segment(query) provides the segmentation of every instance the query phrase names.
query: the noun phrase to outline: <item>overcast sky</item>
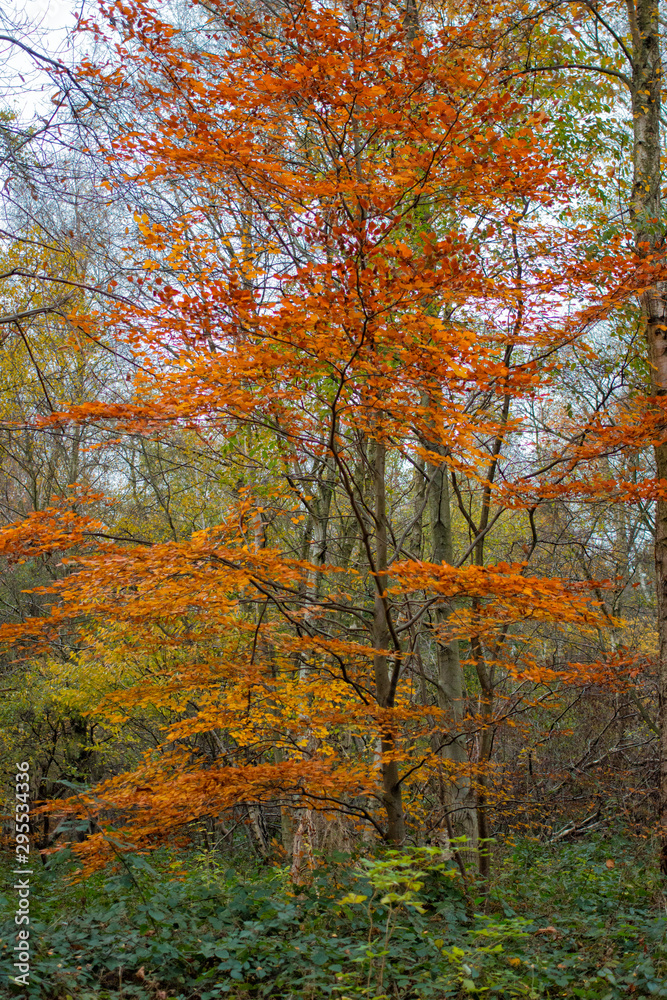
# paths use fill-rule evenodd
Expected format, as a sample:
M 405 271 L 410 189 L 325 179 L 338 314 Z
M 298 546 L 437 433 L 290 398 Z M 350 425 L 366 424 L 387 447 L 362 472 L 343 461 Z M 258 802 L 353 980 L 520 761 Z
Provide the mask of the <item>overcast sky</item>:
M 0 21 L 0 34 L 13 35 L 29 46 L 54 58 L 62 58 L 68 63 L 67 53 L 71 48 L 71 41 L 68 37 L 75 23 L 75 16 L 87 4 L 85 0 L 3 0 Z M 10 107 L 19 112 L 24 119 L 47 109 L 52 87 L 35 67 L 34 61 L 18 47 L 4 42 L 0 42 L 0 107 Z

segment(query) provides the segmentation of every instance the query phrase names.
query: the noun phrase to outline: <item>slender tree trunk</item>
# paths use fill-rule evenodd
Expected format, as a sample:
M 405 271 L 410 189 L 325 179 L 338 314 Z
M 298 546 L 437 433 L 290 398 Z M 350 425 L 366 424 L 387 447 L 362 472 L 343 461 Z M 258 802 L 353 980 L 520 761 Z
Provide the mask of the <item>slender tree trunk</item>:
M 327 556 L 329 519 L 334 486 L 333 471 L 328 461 L 318 467 L 319 478 L 317 486 L 318 498 L 313 498 L 312 513 L 309 515 L 303 541 L 302 555 L 315 567 L 324 565 Z M 308 808 L 283 808 L 281 812 L 281 828 L 283 844 L 287 854 L 292 857 L 291 877 L 293 882 L 300 884 L 307 881 L 306 859 L 312 859 L 314 830 L 312 811 Z M 303 590 L 304 608 L 303 623 L 307 633 L 320 595 L 321 574 L 314 568 L 308 572 Z M 313 736 L 309 719 L 301 718 L 301 724 L 308 737 L 306 752 L 310 757 L 318 751 L 319 741 Z M 308 682 L 309 669 L 307 655 L 299 654 L 299 678 L 302 683 Z
M 659 0 L 626 0 L 633 44 L 632 110 L 633 114 L 633 182 L 631 213 L 638 252 L 643 256 L 650 255 L 663 240 L 660 191 L 661 173 L 661 140 L 660 117 L 662 71 L 659 14 Z M 656 507 L 655 561 L 658 610 L 659 652 L 658 694 L 659 698 L 659 783 L 660 868 L 667 875 L 667 500 L 658 500 Z M 653 394 L 658 398 L 667 396 L 667 283 L 658 283 L 643 294 L 641 300 L 646 323 L 646 335 L 651 369 Z M 667 440 L 655 445 L 656 472 L 659 480 L 667 480 Z
M 488 766 L 490 762 L 493 746 L 493 729 L 492 725 L 495 695 L 493 673 L 493 668 L 486 664 L 482 645 L 479 635 L 474 635 L 471 640 L 472 651 L 475 659 L 476 669 L 481 691 L 480 696 L 479 715 L 481 723 L 481 731 L 479 741 L 479 773 L 477 779 L 477 810 L 478 832 L 480 841 L 487 841 L 490 836 L 488 817 L 488 799 L 489 779 Z M 482 843 L 479 849 L 478 861 L 480 875 L 486 880 L 490 878 L 491 860 L 489 843 Z M 478 606 L 473 603 L 473 611 L 478 612 Z
M 373 441 L 371 450 L 374 485 L 375 561 L 376 578 L 373 626 L 374 668 L 377 702 L 382 709 L 392 709 L 394 701 L 387 652 L 392 644 L 386 599 L 388 583 L 388 550 L 386 500 L 386 446 L 380 441 Z M 403 844 L 405 837 L 405 825 L 398 765 L 391 757 L 395 750 L 395 739 L 389 718 L 383 729 L 381 740 L 383 801 L 387 817 L 387 839 L 394 844 Z
M 413 524 L 410 536 L 410 554 L 413 559 L 420 560 L 422 556 L 423 536 L 423 512 L 426 498 L 427 482 L 425 474 L 425 463 L 423 459 L 417 459 L 413 472 L 413 489 L 414 493 L 413 510 Z
M 443 805 L 451 819 L 452 828 L 456 836 L 467 836 L 474 848 L 477 838 L 477 825 L 475 811 L 472 804 L 465 735 L 463 731 L 464 702 L 462 669 L 460 664 L 458 640 L 447 642 L 437 641 L 436 650 L 438 678 L 438 707 L 449 712 L 451 721 L 451 738 L 441 750 L 442 757 L 453 763 L 454 773 L 445 787 L 446 795 Z M 429 496 L 429 514 L 433 563 L 453 564 L 453 553 L 448 468 L 444 462 L 438 465 L 429 464 L 430 491 Z M 445 627 L 451 612 L 450 608 L 441 604 L 435 608 L 436 626 Z

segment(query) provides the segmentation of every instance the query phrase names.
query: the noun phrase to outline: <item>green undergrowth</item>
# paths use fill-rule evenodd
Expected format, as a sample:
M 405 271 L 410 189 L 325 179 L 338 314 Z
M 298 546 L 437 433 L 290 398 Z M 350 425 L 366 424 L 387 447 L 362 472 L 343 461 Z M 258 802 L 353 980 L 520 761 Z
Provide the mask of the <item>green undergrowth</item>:
M 496 845 L 495 874 L 486 894 L 470 875 L 464 885 L 457 865 L 433 848 L 387 853 L 356 861 L 342 854 L 319 860 L 311 885 L 294 887 L 285 868 L 238 862 L 233 870 L 226 859 L 207 855 L 131 857 L 120 874 L 97 874 L 82 885 L 69 883 L 70 860 L 61 856 L 31 878 L 31 970 L 28 988 L 10 983 L 15 940 L 13 878 L 6 870 L 0 945 L 6 964 L 1 995 L 43 1000 L 237 1000 L 244 998 L 303 1000 L 356 998 L 418 1000 L 471 997 L 501 998 L 577 997 L 586 1000 L 667 996 L 667 920 L 661 882 L 648 845 L 618 836 L 551 846 L 529 841 Z

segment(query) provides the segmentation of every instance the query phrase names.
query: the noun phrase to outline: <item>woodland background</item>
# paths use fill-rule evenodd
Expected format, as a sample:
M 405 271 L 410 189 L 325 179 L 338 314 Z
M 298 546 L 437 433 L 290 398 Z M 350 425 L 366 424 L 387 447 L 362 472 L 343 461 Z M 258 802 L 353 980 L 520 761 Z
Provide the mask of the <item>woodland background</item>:
M 658 0 L 422 3 L 176 0 L 155 5 L 128 0 L 76 7 L 70 40 L 57 55 L 28 8 L 0 13 L 0 44 L 43 95 L 26 110 L 8 61 L 0 101 L 2 216 L 0 235 L 0 642 L 0 768 L 8 818 L 16 760 L 31 762 L 34 940 L 30 998 L 370 997 L 639 997 L 667 995 L 667 437 L 667 278 L 661 198 L 663 9 Z M 12 953 L 15 927 L 2 924 L 3 953 Z M 0 991 L 21 995 L 9 966 Z M 3 825 L 10 870 L 13 823 Z

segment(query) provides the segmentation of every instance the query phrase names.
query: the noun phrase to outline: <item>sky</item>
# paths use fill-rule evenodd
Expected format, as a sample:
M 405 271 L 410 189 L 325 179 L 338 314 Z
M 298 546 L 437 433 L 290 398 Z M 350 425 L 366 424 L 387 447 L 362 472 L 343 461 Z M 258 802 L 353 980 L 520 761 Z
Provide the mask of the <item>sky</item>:
M 69 61 L 67 55 L 71 48 L 71 40 L 68 36 L 75 23 L 75 15 L 85 8 L 88 0 L 4 0 L 0 14 L 0 35 L 13 36 L 32 48 L 53 58 Z M 7 106 L 18 112 L 24 121 L 48 110 L 52 86 L 45 77 L 35 66 L 34 60 L 17 46 L 0 40 L 0 107 Z

